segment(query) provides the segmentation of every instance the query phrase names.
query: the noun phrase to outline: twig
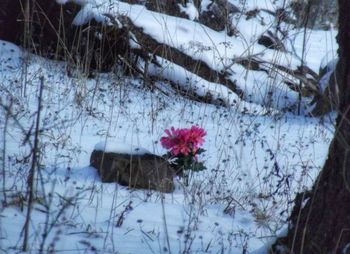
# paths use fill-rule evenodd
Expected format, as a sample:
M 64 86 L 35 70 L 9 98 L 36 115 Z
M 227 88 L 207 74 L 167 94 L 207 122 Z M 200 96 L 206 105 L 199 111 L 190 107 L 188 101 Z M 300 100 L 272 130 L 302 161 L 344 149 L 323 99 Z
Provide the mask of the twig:
M 3 193 L 4 201 L 3 199 L 4 204 L 7 204 L 6 191 L 5 192 L 6 184 L 6 169 L 5 171 L 6 163 L 6 137 L 8 124 L 8 120 L 9 120 L 13 101 L 11 99 L 10 101 L 9 110 L 6 111 L 6 115 L 4 124 L 3 135 L 3 140 L 2 159 L 2 181 Z
M 38 107 L 36 123 L 35 134 L 34 145 L 32 153 L 32 161 L 30 171 L 28 177 L 28 191 L 29 197 L 28 202 L 28 206 L 26 218 L 23 230 L 24 230 L 24 238 L 23 242 L 22 251 L 27 251 L 28 247 L 29 224 L 31 218 L 31 214 L 33 202 L 34 190 L 33 191 L 34 183 L 35 170 L 37 163 L 39 159 L 39 153 L 38 148 L 39 144 L 40 120 L 40 114 L 42 106 L 42 96 L 44 84 L 44 76 L 40 77 L 40 84 L 38 102 Z

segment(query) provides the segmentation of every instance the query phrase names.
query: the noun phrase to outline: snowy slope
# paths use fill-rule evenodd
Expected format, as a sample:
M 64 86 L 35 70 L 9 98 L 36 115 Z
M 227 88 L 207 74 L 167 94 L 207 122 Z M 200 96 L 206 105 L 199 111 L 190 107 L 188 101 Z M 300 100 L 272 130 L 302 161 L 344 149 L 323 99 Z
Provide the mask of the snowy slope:
M 175 253 L 189 248 L 194 252 L 211 252 L 240 253 L 244 245 L 252 252 L 261 248 L 270 240 L 265 237 L 278 232 L 287 214 L 278 214 L 292 205 L 286 205 L 293 195 L 293 191 L 309 186 L 323 163 L 332 134 L 330 124 L 322 125 L 315 119 L 287 115 L 280 118 L 242 115 L 238 112 L 190 102 L 180 98 L 165 98 L 159 94 L 144 91 L 137 80 L 114 80 L 113 76 L 102 76 L 95 80 L 69 78 L 64 73 L 64 64 L 50 62 L 33 56 L 28 67 L 27 97 L 20 97 L 21 101 L 14 108 L 14 112 L 24 106 L 28 112 L 20 112 L 19 121 L 28 128 L 33 120 L 39 76 L 45 76 L 44 102 L 41 143 L 43 147 L 42 174 L 45 184 L 37 195 L 44 196 L 52 192 L 53 198 L 48 209 L 39 203 L 35 205 L 31 229 L 33 233 L 30 239 L 32 250 L 37 250 L 42 242 L 41 233 L 45 228 L 45 220 L 53 221 L 53 227 L 44 245 L 44 249 L 67 250 L 82 250 L 94 247 L 102 253 L 108 253 L 116 250 L 125 253 L 163 253 L 169 239 L 171 252 Z M 209 132 L 204 147 L 207 151 L 203 157 L 209 170 L 193 176 L 190 186 L 185 188 L 179 181 L 175 193 L 163 195 L 155 192 L 133 191 L 114 184 L 101 184 L 93 168 L 86 167 L 89 163 L 89 154 L 97 143 L 102 140 L 135 144 L 158 154 L 165 152 L 157 142 L 165 129 L 171 126 L 185 127 L 194 123 L 199 124 Z M 25 189 L 25 177 L 29 164 L 14 163 L 28 153 L 28 147 L 21 145 L 24 135 L 14 121 L 10 119 L 10 127 L 6 136 L 6 197 L 16 203 L 1 210 L 1 242 L 5 249 L 19 247 L 25 210 L 19 210 L 17 198 Z M 21 53 L 12 45 L 6 43 L 0 48 L 12 57 L 11 64 L 2 64 L 3 88 L 11 88 L 10 95 L 18 99 L 22 86 L 13 86 L 21 76 L 23 69 L 12 70 L 16 66 L 20 66 Z M 60 209 L 70 197 L 71 203 L 59 217 Z M 76 100 L 82 90 L 85 94 L 78 105 Z M 120 217 L 124 219 L 121 227 L 115 227 Z M 279 172 L 275 172 L 275 162 L 278 162 Z M 288 179 L 289 185 L 278 182 Z M 13 54 L 7 51 L 14 48 Z M 127 209 L 129 203 L 132 209 Z
M 222 107 L 194 102 L 172 93 L 168 96 L 157 90 L 151 91 L 143 86 L 142 80 L 125 77 L 119 78 L 113 73 L 101 74 L 88 78 L 65 63 L 52 61 L 30 54 L 10 43 L 0 40 L 0 140 L 1 144 L 0 197 L 0 253 L 20 253 L 23 237 L 22 230 L 28 205 L 25 199 L 27 187 L 26 183 L 31 161 L 30 154 L 37 109 L 40 80 L 43 76 L 44 84 L 40 126 L 40 158 L 36 198 L 30 226 L 29 252 L 101 253 L 241 253 L 246 250 L 250 253 L 267 253 L 268 247 L 276 235 L 284 231 L 295 193 L 310 186 L 324 163 L 333 134 L 333 113 L 321 119 L 295 115 L 290 113 L 264 114 L 264 108 L 258 105 L 266 94 L 266 83 L 276 88 L 273 78 L 252 72 L 246 73 L 242 66 L 236 65 L 231 66 L 246 89 L 255 92 L 238 107 Z M 177 178 L 175 193 L 167 194 L 144 190 L 131 190 L 117 184 L 101 183 L 95 169 L 89 166 L 90 153 L 95 149 L 120 149 L 154 153 L 160 155 L 166 152 L 158 142 L 166 129 L 172 127 L 189 127 L 196 123 L 207 131 L 204 145 L 205 153 L 199 158 L 205 162 L 207 170 L 191 175 L 189 186 L 184 186 L 181 180 Z M 109 12 L 126 14 L 156 38 L 177 47 L 219 69 L 224 68 L 230 56 L 243 56 L 246 49 L 238 39 L 230 49 L 221 44 L 230 40 L 223 34 L 199 25 L 195 26 L 189 21 L 146 11 L 144 7 L 118 2 L 116 7 L 108 8 Z M 323 56 L 319 52 L 333 51 L 335 31 L 309 31 L 307 60 L 316 71 Z M 234 97 L 214 83 L 208 83 L 178 67 L 161 62 L 169 67 L 166 76 L 175 80 L 190 78 L 191 82 L 213 89 L 230 100 Z M 187 45 L 192 40 L 200 40 L 210 50 L 199 53 Z M 90 17 L 98 17 L 101 9 L 85 4 L 82 11 Z M 251 49 L 265 59 L 272 57 L 270 51 L 256 45 Z M 253 30 L 245 29 L 247 41 L 257 36 L 254 30 L 262 28 L 249 22 Z M 294 47 L 300 52 L 302 41 L 299 33 L 292 38 Z M 288 60 L 280 60 L 286 64 L 295 65 L 297 57 L 288 55 Z M 246 1 L 248 9 L 267 1 Z M 166 83 L 158 82 L 157 87 L 166 88 Z M 253 107 L 249 115 L 245 113 L 245 108 Z M 296 99 L 291 90 L 286 90 L 290 97 Z M 276 8 L 272 6 L 259 6 L 265 8 Z M 284 96 L 276 92 L 278 98 Z M 164 27 L 161 33 L 158 26 Z M 224 60 L 217 60 L 224 55 Z

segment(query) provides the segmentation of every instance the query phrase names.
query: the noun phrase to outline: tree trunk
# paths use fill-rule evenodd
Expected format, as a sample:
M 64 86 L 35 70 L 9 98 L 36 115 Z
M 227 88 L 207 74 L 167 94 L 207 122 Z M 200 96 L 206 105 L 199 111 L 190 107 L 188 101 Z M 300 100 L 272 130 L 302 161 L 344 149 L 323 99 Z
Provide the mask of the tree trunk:
M 328 158 L 321 173 L 315 183 L 311 192 L 300 194 L 298 198 L 290 219 L 290 226 L 288 234 L 286 238 L 280 240 L 274 247 L 274 253 L 280 253 L 282 248 L 276 248 L 281 242 L 284 246 L 288 246 L 288 250 L 282 251 L 284 253 L 293 253 L 297 254 L 301 253 L 310 254 L 335 253 L 350 253 L 350 1 L 346 0 L 338 0 L 339 6 L 339 31 L 337 39 L 339 46 L 338 54 L 340 58 L 337 72 L 337 76 L 340 98 L 340 106 L 335 135 L 329 150 Z
M 35 54 L 54 59 L 63 60 L 70 63 L 86 72 L 92 69 L 106 71 L 110 71 L 116 62 L 116 56 L 119 54 L 128 54 L 129 50 L 128 33 L 125 29 L 118 29 L 94 22 L 93 21 L 86 25 L 77 27 L 72 24 L 74 18 L 80 9 L 80 6 L 73 3 L 69 3 L 62 5 L 57 4 L 56 0 L 0 0 L 0 39 L 6 40 L 22 46 Z M 105 35 L 101 41 L 96 34 L 101 34 Z

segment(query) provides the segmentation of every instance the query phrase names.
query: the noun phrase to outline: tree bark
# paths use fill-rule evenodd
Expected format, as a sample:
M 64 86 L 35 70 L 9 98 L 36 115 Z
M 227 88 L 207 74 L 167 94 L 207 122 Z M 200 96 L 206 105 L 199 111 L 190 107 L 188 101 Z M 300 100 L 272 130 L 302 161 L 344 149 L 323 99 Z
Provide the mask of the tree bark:
M 286 238 L 280 240 L 273 248 L 274 253 L 281 253 L 281 248 L 275 248 L 281 244 L 289 247 L 282 252 L 285 253 L 293 253 L 297 254 L 301 253 L 310 254 L 335 253 L 350 253 L 350 1 L 346 0 L 338 0 L 339 6 L 339 31 L 337 39 L 339 46 L 338 54 L 340 59 L 337 71 L 337 76 L 340 98 L 340 106 L 335 135 L 329 150 L 329 154 L 324 167 L 314 185 L 311 192 L 306 192 L 298 196 L 295 206 L 290 219 L 290 225 L 288 234 Z
M 55 0 L 0 0 L 0 39 L 6 40 L 21 46 L 38 55 L 52 59 L 63 60 L 87 72 L 92 69 L 102 71 L 110 71 L 115 64 L 118 54 L 128 54 L 129 50 L 128 32 L 124 29 L 118 29 L 94 22 L 79 27 L 72 25 L 73 20 L 80 9 L 80 6 L 73 3 L 69 3 L 62 5 L 57 4 Z M 99 39 L 98 34 L 104 34 L 103 39 Z

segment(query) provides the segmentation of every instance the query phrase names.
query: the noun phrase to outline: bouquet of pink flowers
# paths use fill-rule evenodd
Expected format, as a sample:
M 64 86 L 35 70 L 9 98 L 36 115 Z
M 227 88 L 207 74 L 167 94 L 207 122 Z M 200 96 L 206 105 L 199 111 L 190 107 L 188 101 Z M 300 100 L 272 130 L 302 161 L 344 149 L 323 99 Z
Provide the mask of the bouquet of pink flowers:
M 206 134 L 205 130 L 197 126 L 193 126 L 190 128 L 175 129 L 174 127 L 164 130 L 167 136 L 161 137 L 160 141 L 162 146 L 169 150 L 168 155 L 171 160 L 171 164 L 177 170 L 177 175 L 182 176 L 188 176 L 185 173 L 186 170 L 199 171 L 206 169 L 202 162 L 197 161 L 197 156 L 205 151 L 204 149 L 200 148 L 204 142 L 204 137 Z

